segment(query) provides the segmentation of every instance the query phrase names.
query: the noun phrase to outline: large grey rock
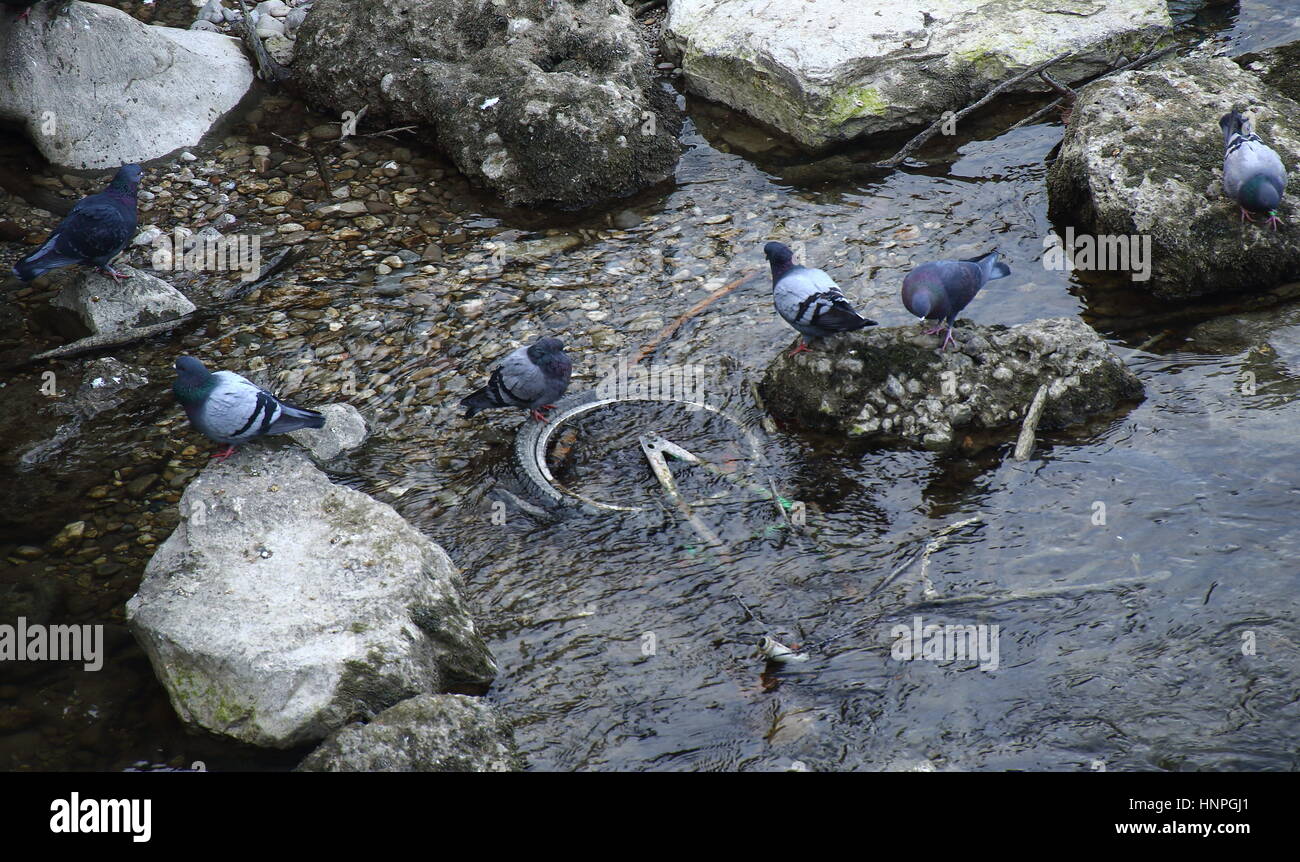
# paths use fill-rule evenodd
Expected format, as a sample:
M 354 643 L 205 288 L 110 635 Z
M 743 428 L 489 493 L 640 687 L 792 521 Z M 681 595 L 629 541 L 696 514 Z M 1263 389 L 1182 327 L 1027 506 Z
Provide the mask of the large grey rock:
M 680 56 L 687 87 L 693 93 L 733 107 L 781 131 L 810 148 L 819 149 L 863 135 L 931 123 L 947 110 L 958 110 L 1017 73 L 1064 52 L 1075 51 L 1076 57 L 1052 68 L 1058 80 L 1077 81 L 1102 71 L 1123 54 L 1133 56 L 1170 22 L 1165 0 L 1073 0 L 1053 3 L 1040 0 L 900 0 L 882 5 L 853 0 L 819 0 L 815 3 L 762 0 L 671 0 L 665 31 L 666 44 Z M 1031 79 L 1021 89 L 1042 89 L 1042 83 Z
M 297 767 L 298 771 L 323 772 L 500 772 L 520 770 L 521 763 L 515 747 L 511 728 L 492 705 L 481 698 L 446 694 L 419 696 L 402 702 L 384 711 L 367 724 L 352 724 L 333 733 Z
M 64 280 L 63 289 L 52 299 L 52 304 L 73 314 L 89 334 L 109 333 L 177 318 L 194 311 L 196 307 L 188 298 L 162 279 L 128 266 L 118 265 L 117 270 L 130 277 L 120 282 L 93 269 L 78 268 L 61 271 L 54 278 Z
M 911 444 L 939 450 L 956 446 L 964 435 L 1019 425 L 1040 384 L 1050 385 L 1040 427 L 1049 430 L 1065 427 L 1143 397 L 1143 385 L 1092 329 L 1077 319 L 1055 318 L 1014 326 L 980 326 L 960 321 L 956 331 L 961 350 L 936 351 L 940 337 L 921 335 L 916 327 L 870 328 L 824 340 L 810 354 L 782 355 L 767 368 L 761 394 L 774 417 L 794 424 L 870 442 Z
M 649 54 L 626 7 L 618 0 L 379 0 L 365 3 L 316 0 L 296 36 L 294 75 L 309 100 L 337 115 L 369 106 L 365 121 L 389 125 L 412 124 L 450 156 L 463 173 L 492 189 L 510 204 L 577 208 L 632 193 L 671 177 L 681 150 L 676 137 L 682 120 L 672 99 L 652 78 Z
M 1300 162 L 1300 106 L 1228 60 L 1213 57 L 1165 60 L 1149 68 L 1102 79 L 1081 91 L 1059 153 L 1047 176 L 1051 219 L 1094 234 L 1151 236 L 1151 279 L 1133 283 L 1160 296 L 1181 297 L 1230 292 L 1258 292 L 1300 276 L 1300 233 L 1293 228 L 1273 232 L 1260 224 L 1242 224 L 1237 205 L 1222 192 L 1223 137 L 1217 120 L 1231 108 L 1254 108 L 1259 134 L 1277 151 L 1293 176 L 1279 211 L 1290 226 L 1300 217 L 1295 171 Z
M 75 168 L 103 168 L 158 158 L 182 147 L 195 145 L 210 128 L 245 96 L 254 75 L 237 39 L 215 33 L 145 25 L 125 13 L 105 5 L 73 2 L 67 12 L 51 19 L 55 3 L 41 3 L 31 9 L 30 21 L 18 22 L 12 14 L 0 15 L 0 119 L 21 124 L 42 154 L 53 163 Z
M 138 593 L 127 603 L 128 620 L 183 721 L 245 742 L 270 747 L 291 747 L 320 739 L 350 721 L 366 719 L 407 698 L 463 685 L 486 686 L 497 670 L 460 597 L 461 578 L 446 553 L 387 506 L 351 489 L 334 484 L 295 449 L 250 446 L 228 461 L 207 467 L 187 488 L 180 503 L 181 523 L 149 562 Z

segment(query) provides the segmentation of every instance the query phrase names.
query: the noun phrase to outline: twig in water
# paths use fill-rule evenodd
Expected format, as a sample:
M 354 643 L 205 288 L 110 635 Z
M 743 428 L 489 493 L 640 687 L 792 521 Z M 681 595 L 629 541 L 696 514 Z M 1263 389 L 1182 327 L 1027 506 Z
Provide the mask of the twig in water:
M 866 595 L 869 597 L 882 590 L 891 583 L 918 559 L 927 560 L 930 555 L 942 548 L 947 541 L 947 537 L 965 527 L 983 522 L 983 517 L 977 515 L 970 518 L 955 522 L 943 528 L 931 539 L 920 553 L 913 556 L 899 565 Z
M 238 0 L 242 16 L 242 40 L 257 62 L 260 77 L 269 84 L 279 86 L 287 83 L 291 77 L 290 72 L 271 57 L 257 35 L 250 11 L 244 0 Z
M 1143 55 L 1132 61 L 1118 67 L 1109 70 L 1088 83 L 1119 73 L 1132 70 L 1148 64 L 1169 54 L 1176 50 L 1177 46 L 1172 46 L 1156 51 L 1149 50 L 1160 40 L 1158 35 Z M 1058 98 L 1034 113 L 1011 126 L 1012 130 L 1032 124 L 1054 110 L 1064 108 L 1067 114 L 1073 101 L 1063 96 Z M 1077 90 L 1073 91 L 1077 96 Z
M 334 183 L 331 173 L 328 169 L 320 153 L 314 148 L 302 145 L 278 133 L 272 132 L 272 136 L 277 138 L 292 147 L 311 156 L 315 163 L 320 177 L 327 193 L 329 192 Z
M 629 367 L 636 365 L 655 350 L 663 341 L 670 337 L 686 322 L 701 312 L 711 304 L 734 290 L 755 276 L 758 271 L 750 271 L 739 277 L 698 302 L 657 334 L 653 339 L 641 348 L 629 363 Z
M 770 478 L 769 485 L 772 496 L 772 500 L 778 512 L 788 527 L 793 528 L 793 524 L 782 502 L 782 498 L 778 492 L 775 480 Z
M 1035 444 L 1037 427 L 1040 421 L 1048 390 L 1048 384 L 1041 384 L 1025 416 L 1014 452 L 1014 460 L 1022 462 L 1029 459 Z
M 951 117 L 941 117 L 929 127 L 911 139 L 891 158 L 875 163 L 876 167 L 887 169 L 897 168 L 917 150 L 926 143 L 947 123 L 953 123 L 986 104 L 996 96 L 1022 81 L 1039 73 L 1055 63 L 1072 56 L 1072 52 L 1066 52 L 1039 64 L 992 88 L 982 98 L 959 111 Z

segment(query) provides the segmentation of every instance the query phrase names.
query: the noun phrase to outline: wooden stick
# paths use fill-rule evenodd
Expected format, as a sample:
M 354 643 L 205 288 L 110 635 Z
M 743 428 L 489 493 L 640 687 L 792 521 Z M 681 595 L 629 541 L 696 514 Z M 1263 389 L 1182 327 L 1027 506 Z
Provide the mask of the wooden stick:
M 1042 384 L 1038 389 L 1034 398 L 1026 414 L 1014 452 L 1014 460 L 1021 462 L 1028 460 L 1034 447 L 1036 430 L 1040 421 L 1048 390 L 1048 384 Z
M 940 117 L 929 127 L 911 139 L 890 159 L 874 163 L 877 167 L 888 169 L 896 168 L 933 137 L 946 122 L 955 122 L 986 104 L 999 94 L 1028 78 L 1038 74 L 1053 64 L 1072 56 L 1072 52 L 1064 52 L 1019 74 L 989 90 L 982 98 L 959 111 L 951 118 Z
M 1091 83 L 1106 77 L 1126 71 L 1132 70 L 1161 58 L 1176 50 L 1177 46 L 1171 46 L 1159 51 L 1153 52 L 1149 51 L 1135 60 L 1110 70 L 1086 83 Z M 1014 129 L 1031 124 L 1053 110 L 1062 108 L 1068 99 L 1062 97 L 1056 99 L 1033 114 L 1010 127 Z M 1159 40 L 1159 36 L 1151 45 L 1153 46 Z
M 34 355 L 10 367 L 16 368 L 46 360 L 69 358 L 100 350 L 132 343 L 152 337 L 182 326 L 199 322 L 213 315 L 213 310 L 200 309 L 174 319 L 111 333 L 102 333 L 86 337 L 60 347 Z
M 317 167 L 319 175 L 325 188 L 327 194 L 331 191 L 329 187 L 333 185 L 332 175 L 326 166 L 319 152 L 314 148 L 305 146 L 273 131 L 272 136 L 299 150 L 308 154 L 312 157 Z
M 629 363 L 629 368 L 637 364 L 656 349 L 665 340 L 674 334 L 683 324 L 722 297 L 728 294 L 758 274 L 757 271 L 749 271 L 711 294 L 697 303 L 658 333 L 652 340 L 642 347 Z
M 238 0 L 243 18 L 241 23 L 243 35 L 242 40 L 247 48 L 253 55 L 259 68 L 259 75 L 266 82 L 274 86 L 279 86 L 288 82 L 291 77 L 290 72 L 271 57 L 256 34 L 256 29 L 252 22 L 250 11 L 244 0 Z

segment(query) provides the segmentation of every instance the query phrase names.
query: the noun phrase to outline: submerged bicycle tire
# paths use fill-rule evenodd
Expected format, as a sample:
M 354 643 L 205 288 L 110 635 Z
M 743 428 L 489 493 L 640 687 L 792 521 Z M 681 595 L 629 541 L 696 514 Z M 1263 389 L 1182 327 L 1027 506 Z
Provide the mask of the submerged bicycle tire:
M 550 507 L 581 507 L 599 511 L 636 512 L 648 510 L 649 506 L 624 506 L 595 500 L 557 483 L 547 463 L 547 450 L 554 435 L 566 423 L 578 417 L 613 404 L 638 403 L 678 404 L 687 407 L 706 410 L 726 420 L 738 430 L 748 444 L 753 458 L 760 461 L 763 456 L 760 444 L 748 427 L 720 409 L 703 402 L 655 397 L 601 397 L 594 389 L 561 398 L 545 422 L 526 421 L 515 438 L 514 457 L 516 470 L 528 495 Z

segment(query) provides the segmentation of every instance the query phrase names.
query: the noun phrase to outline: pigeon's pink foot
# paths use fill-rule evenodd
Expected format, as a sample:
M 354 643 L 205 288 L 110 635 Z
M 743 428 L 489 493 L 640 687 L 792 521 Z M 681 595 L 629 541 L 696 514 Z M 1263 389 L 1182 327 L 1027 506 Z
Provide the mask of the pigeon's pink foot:
M 113 278 L 115 282 L 119 282 L 128 279 L 129 276 L 116 270 L 110 266 L 99 267 L 99 271 Z
M 803 352 L 812 352 L 805 341 L 801 341 L 798 347 L 788 355 L 791 357 Z
M 1266 223 L 1275 231 L 1279 229 L 1279 225 L 1283 223 L 1279 216 L 1274 212 L 1269 214 Z
M 951 326 L 948 329 L 947 335 L 941 347 L 942 350 L 946 350 L 948 345 L 951 343 L 955 345 L 955 340 L 953 337 L 953 332 Z
M 1254 219 L 1243 206 L 1241 209 L 1241 221 L 1253 223 Z
M 211 457 L 220 461 L 224 461 L 233 455 L 237 451 L 235 445 L 228 445 L 225 449 L 213 454 Z
M 543 405 L 542 410 L 546 410 L 548 411 L 554 409 L 556 405 L 552 404 L 547 404 L 549 405 Z
M 548 423 L 548 419 L 546 417 L 540 410 L 534 409 L 531 411 L 531 415 L 534 420 L 544 423 Z
M 942 324 L 932 329 L 927 330 L 923 333 L 926 335 L 935 335 L 947 329 L 950 331 L 950 327 L 946 324 Z
M 18 15 L 17 20 L 22 21 L 28 20 L 30 12 L 30 7 L 26 8 Z

